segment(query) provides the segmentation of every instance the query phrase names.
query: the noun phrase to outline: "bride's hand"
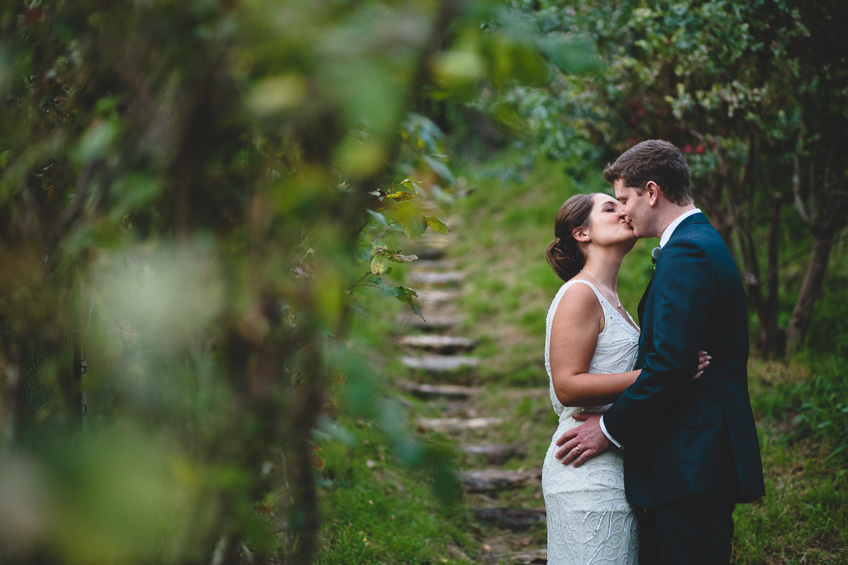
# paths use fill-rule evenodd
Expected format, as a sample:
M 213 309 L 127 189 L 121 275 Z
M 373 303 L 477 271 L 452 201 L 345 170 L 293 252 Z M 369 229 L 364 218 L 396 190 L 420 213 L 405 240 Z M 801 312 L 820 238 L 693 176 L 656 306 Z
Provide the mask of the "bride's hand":
M 707 351 L 699 351 L 699 363 L 697 372 L 693 378 L 693 381 L 698 379 L 702 376 L 704 371 L 710 364 L 711 357 Z

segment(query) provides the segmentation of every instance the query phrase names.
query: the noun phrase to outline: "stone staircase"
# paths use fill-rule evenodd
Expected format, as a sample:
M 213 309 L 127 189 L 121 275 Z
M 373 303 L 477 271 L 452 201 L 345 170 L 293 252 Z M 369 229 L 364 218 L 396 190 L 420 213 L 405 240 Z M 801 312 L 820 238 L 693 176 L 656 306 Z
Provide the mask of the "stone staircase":
M 540 493 L 541 461 L 530 461 L 525 469 L 505 469 L 502 464 L 523 455 L 522 445 L 500 444 L 490 438 L 499 436 L 498 430 L 511 423 L 497 414 L 489 414 L 479 401 L 482 389 L 475 385 L 474 371 L 486 361 L 474 356 L 475 340 L 457 334 L 467 318 L 462 309 L 463 284 L 466 276 L 446 254 L 452 236 L 433 236 L 427 238 L 422 248 L 414 252 L 423 259 L 411 264 L 408 284 L 418 292 L 418 304 L 426 321 L 411 313 L 400 316 L 398 321 L 408 333 L 398 340 L 402 363 L 411 376 L 396 383 L 404 393 L 427 401 L 439 417 L 419 417 L 417 424 L 421 433 L 436 433 L 455 438 L 458 450 L 463 456 L 459 475 L 476 523 L 471 532 L 477 536 L 485 553 L 479 560 L 484 563 L 509 563 L 546 564 L 546 549 L 527 547 L 530 543 L 527 531 L 545 521 L 544 506 L 539 497 L 531 504 L 505 506 L 499 502 L 503 493 L 536 484 Z M 519 397 L 524 391 L 514 391 Z

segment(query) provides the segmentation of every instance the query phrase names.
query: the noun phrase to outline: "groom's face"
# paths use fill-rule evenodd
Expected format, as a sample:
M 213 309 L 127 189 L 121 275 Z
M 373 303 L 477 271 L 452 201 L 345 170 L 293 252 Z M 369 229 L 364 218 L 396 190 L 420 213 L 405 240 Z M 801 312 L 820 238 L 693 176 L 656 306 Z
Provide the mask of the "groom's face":
M 651 237 L 650 228 L 650 215 L 651 209 L 645 197 L 645 192 L 641 195 L 632 187 L 625 186 L 623 179 L 616 179 L 613 184 L 616 198 L 621 204 L 621 213 L 625 219 L 634 231 L 634 235 L 638 238 Z

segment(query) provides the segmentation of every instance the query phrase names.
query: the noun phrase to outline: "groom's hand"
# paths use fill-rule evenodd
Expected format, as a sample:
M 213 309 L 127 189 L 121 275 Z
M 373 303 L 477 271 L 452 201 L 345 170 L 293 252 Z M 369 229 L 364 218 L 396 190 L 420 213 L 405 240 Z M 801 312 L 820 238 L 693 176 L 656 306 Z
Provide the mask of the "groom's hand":
M 590 459 L 606 450 L 611 443 L 601 430 L 599 422 L 600 414 L 584 413 L 579 412 L 571 416 L 577 420 L 584 421 L 585 423 L 565 432 L 556 442 L 557 447 L 561 445 L 561 449 L 557 451 L 556 456 L 565 465 L 572 463 L 574 467 L 578 467 Z

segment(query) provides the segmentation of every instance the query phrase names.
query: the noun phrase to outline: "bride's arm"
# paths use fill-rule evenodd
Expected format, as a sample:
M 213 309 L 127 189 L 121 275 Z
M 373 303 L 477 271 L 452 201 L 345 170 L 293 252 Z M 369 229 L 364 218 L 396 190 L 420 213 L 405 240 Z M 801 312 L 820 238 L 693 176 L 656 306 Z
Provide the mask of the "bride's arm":
M 577 284 L 567 289 L 558 306 L 551 326 L 550 355 L 551 371 L 555 393 L 563 405 L 576 407 L 597 406 L 611 402 L 637 379 L 641 371 L 610 374 L 592 374 L 587 372 L 597 344 L 598 334 L 603 330 L 604 318 L 603 310 L 591 288 L 582 284 Z

